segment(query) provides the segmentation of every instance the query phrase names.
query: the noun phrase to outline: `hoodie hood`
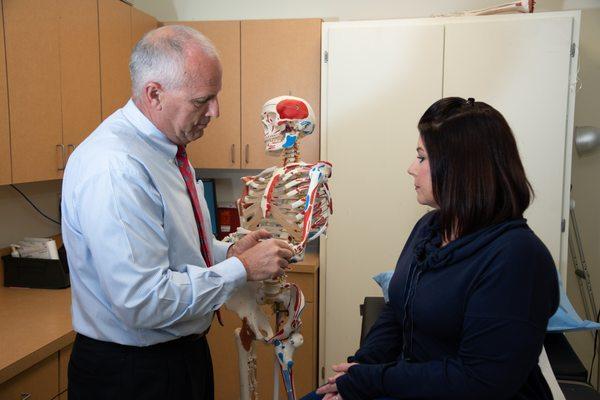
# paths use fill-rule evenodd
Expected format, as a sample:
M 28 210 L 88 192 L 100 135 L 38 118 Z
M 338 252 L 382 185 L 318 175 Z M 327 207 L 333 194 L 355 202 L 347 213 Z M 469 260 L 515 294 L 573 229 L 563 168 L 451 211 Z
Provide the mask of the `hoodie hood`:
M 441 233 L 439 227 L 439 223 L 438 212 L 432 212 L 432 215 L 423 228 L 421 237 L 414 248 L 414 252 L 417 263 L 417 269 L 422 270 L 435 269 L 456 263 L 472 255 L 495 240 L 506 232 L 518 228 L 528 228 L 526 219 L 522 218 L 504 221 L 504 222 L 486 227 L 457 239 L 451 242 L 444 247 L 440 247 L 442 242 Z

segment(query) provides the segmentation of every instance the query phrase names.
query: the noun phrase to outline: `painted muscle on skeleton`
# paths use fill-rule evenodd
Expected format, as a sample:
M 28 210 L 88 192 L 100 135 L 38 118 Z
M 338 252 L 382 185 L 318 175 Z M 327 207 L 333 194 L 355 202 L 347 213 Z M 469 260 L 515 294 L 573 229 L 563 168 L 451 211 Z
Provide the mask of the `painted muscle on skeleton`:
M 242 178 L 245 187 L 242 196 L 238 201 L 241 227 L 226 239 L 235 242 L 250 231 L 265 229 L 275 237 L 289 242 L 294 252 L 293 262 L 303 260 L 307 243 L 325 233 L 332 210 L 332 203 L 327 181 L 331 175 L 332 165 L 322 160 L 311 165 L 300 161 L 299 143 L 302 138 L 313 133 L 315 126 L 314 114 L 309 104 L 303 99 L 291 96 L 280 96 L 267 101 L 263 106 L 261 117 L 264 129 L 266 151 L 281 153 L 283 158 L 283 166 L 267 168 L 257 175 Z M 247 284 L 237 292 L 227 304 L 227 308 L 235 311 L 243 322 L 243 326 L 235 332 L 238 345 L 242 400 L 258 399 L 258 389 L 256 383 L 256 361 L 254 342 L 260 341 L 274 346 L 275 357 L 278 363 L 289 400 L 295 400 L 293 377 L 293 353 L 304 342 L 300 330 L 302 323 L 300 317 L 305 304 L 304 296 L 301 290 L 284 276 L 279 279 Z M 272 329 L 261 307 L 264 303 L 271 305 L 276 317 L 276 328 Z

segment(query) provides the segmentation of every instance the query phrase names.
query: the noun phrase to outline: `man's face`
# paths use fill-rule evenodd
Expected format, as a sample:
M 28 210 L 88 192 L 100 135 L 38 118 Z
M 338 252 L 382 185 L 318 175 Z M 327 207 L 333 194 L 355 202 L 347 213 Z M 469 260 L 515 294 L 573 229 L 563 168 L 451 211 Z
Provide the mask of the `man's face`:
M 161 94 L 161 102 L 160 123 L 162 132 L 174 143 L 178 145 L 185 145 L 201 137 L 211 118 L 219 116 L 219 106 L 217 96 L 221 88 L 222 68 L 217 58 L 208 57 L 197 51 L 190 51 L 186 65 L 186 71 L 187 83 L 178 88 L 170 90 L 164 90 Z

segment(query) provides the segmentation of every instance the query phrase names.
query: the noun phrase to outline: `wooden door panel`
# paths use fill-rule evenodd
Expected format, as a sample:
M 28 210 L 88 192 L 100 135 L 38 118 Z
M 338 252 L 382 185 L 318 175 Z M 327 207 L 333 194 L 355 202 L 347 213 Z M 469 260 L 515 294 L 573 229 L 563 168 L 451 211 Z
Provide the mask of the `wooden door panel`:
M 62 144 L 62 133 L 59 48 L 59 10 L 57 0 L 30 0 L 8 1 L 4 0 L 3 4 L 4 12 L 9 98 L 13 183 L 17 183 L 55 179 L 60 178 L 63 164 L 61 148 L 56 146 Z
M 240 399 L 238 355 L 234 337 L 234 331 L 237 327 L 241 327 L 241 322 L 236 314 L 224 308 L 221 311 L 225 326 L 221 326 L 214 320 L 208 338 L 212 355 L 215 384 L 215 399 Z M 307 303 L 302 315 L 303 325 L 301 331 L 304 337 L 304 343 L 296 352 L 294 358 L 296 367 L 294 373 L 298 397 L 310 391 L 315 389 L 317 380 L 317 324 L 315 310 L 316 303 Z M 258 370 L 257 375 L 260 398 L 271 398 L 273 389 L 274 350 L 272 346 L 256 342 Z M 287 398 L 283 389 L 283 383 L 280 378 L 280 398 Z M 272 315 L 266 305 L 264 309 L 267 315 Z M 273 317 L 270 323 L 274 326 Z
M 201 138 L 189 144 L 187 148 L 192 164 L 197 168 L 240 168 L 240 162 L 240 21 L 222 21 L 194 22 L 176 22 L 180 24 L 189 26 L 201 32 L 212 41 L 219 52 L 223 69 L 223 86 L 218 98 L 219 102 L 220 116 L 212 120 Z
M 316 162 L 319 158 L 320 74 L 321 40 L 321 19 L 297 20 L 242 21 L 241 26 L 242 100 L 242 168 L 259 169 L 282 164 L 281 156 L 266 155 L 260 116 L 262 106 L 268 99 L 282 95 L 291 95 L 303 98 L 311 104 L 316 116 L 317 128 L 314 133 L 300 142 L 301 159 L 306 162 Z
M 9 120 L 8 99 L 6 73 L 6 62 L 4 34 L 4 28 L 2 6 L 2 1 L 0 1 L 0 185 L 11 184 L 11 164 L 10 143 Z
M 131 47 L 133 48 L 138 41 L 148 32 L 156 28 L 158 24 L 156 19 L 152 16 L 145 13 L 139 10 L 132 6 L 131 11 Z
M 60 44 L 63 128 L 63 144 L 67 146 L 68 154 L 87 136 L 97 127 L 101 120 L 100 72 L 98 24 L 98 12 L 96 0 L 60 0 Z
M 43 360 L 4 383 L 0 387 L 0 399 L 20 399 L 27 398 L 44 400 L 54 399 L 59 393 L 58 386 L 58 352 Z
M 102 109 L 102 119 L 106 118 L 116 110 L 124 105 L 131 96 L 131 88 L 128 64 L 131 50 L 131 7 L 118 0 L 98 0 L 99 21 L 100 54 Z

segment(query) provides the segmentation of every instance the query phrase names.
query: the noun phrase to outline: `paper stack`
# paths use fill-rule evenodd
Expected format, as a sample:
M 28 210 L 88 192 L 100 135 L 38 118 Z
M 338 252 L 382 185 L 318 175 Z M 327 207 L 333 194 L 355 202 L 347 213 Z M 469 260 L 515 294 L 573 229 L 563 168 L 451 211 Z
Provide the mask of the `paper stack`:
M 11 244 L 12 251 L 11 253 L 13 257 L 33 258 L 44 259 L 59 259 L 56 243 L 53 239 L 47 238 L 25 238 L 17 244 Z

